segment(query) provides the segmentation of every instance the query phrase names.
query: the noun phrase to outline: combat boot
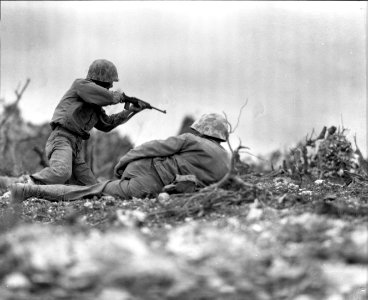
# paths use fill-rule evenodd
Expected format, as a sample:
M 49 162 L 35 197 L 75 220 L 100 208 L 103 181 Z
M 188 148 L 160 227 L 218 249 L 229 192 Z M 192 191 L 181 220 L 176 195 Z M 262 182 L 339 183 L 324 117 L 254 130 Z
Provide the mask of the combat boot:
M 61 201 L 70 200 L 65 197 L 65 193 L 67 192 L 68 186 L 58 184 L 52 185 L 41 185 L 17 183 L 12 185 L 11 189 L 11 197 L 13 202 L 19 203 L 31 197 L 34 197 L 44 199 L 51 201 Z M 76 188 L 70 187 L 68 188 L 73 190 Z M 82 189 L 83 187 L 77 187 Z M 85 188 L 89 187 L 84 187 Z
M 10 186 L 16 183 L 25 183 L 35 185 L 36 183 L 33 178 L 29 175 L 23 175 L 19 177 L 12 177 L 4 176 L 0 176 L 0 188 L 4 188 L 6 189 L 10 188 Z
M 10 189 L 11 193 L 11 201 L 14 203 L 20 203 L 27 199 L 31 197 L 38 197 L 40 196 L 40 192 L 39 190 L 40 186 L 36 185 L 19 183 L 16 183 L 11 185 Z
M 19 182 L 19 179 L 16 177 L 0 176 L 0 188 L 4 189 L 8 189 L 12 184 Z

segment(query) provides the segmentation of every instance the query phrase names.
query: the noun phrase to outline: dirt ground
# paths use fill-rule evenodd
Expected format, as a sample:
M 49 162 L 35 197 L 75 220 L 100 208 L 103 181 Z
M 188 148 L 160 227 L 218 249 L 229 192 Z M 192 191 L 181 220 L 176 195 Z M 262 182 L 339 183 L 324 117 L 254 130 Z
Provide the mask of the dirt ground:
M 243 180 L 252 184 L 252 188 L 209 189 L 191 194 L 161 195 L 156 198 L 124 200 L 107 197 L 88 199 L 71 202 L 52 202 L 42 199 L 29 199 L 17 207 L 10 205 L 8 192 L 0 198 L 0 298 L 6 300 L 75 299 L 122 300 L 159 299 L 231 299 L 270 300 L 281 299 L 314 300 L 367 299 L 368 267 L 368 181 L 355 180 L 347 186 L 342 182 L 323 180 L 297 182 L 284 175 L 258 174 L 242 175 Z

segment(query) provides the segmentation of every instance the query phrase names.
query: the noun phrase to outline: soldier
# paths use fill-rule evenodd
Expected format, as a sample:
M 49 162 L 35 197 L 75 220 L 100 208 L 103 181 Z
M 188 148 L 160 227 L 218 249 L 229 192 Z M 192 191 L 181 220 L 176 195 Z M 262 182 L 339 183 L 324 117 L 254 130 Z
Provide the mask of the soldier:
M 124 123 L 132 117 L 136 113 L 146 108 L 143 104 L 138 107 L 131 106 L 127 109 L 119 113 L 108 116 L 102 107 L 119 103 L 121 100 L 122 94 L 116 91 L 108 91 L 118 79 L 117 69 L 113 63 L 104 59 L 97 59 L 90 65 L 86 79 L 76 79 L 70 88 L 61 99 L 55 110 L 50 124 L 53 130 L 46 144 L 46 154 L 49 160 L 49 167 L 29 176 L 28 183 L 45 184 L 59 184 L 70 183 L 78 185 L 92 185 L 98 182 L 90 168 L 85 162 L 81 152 L 82 144 L 82 140 L 87 140 L 90 136 L 89 132 L 93 127 L 102 131 L 107 132 Z
M 165 140 L 154 140 L 143 144 L 131 150 L 123 156 L 115 167 L 115 173 L 119 180 L 108 181 L 85 187 L 66 185 L 33 185 L 17 183 L 11 186 L 11 194 L 14 202 L 20 202 L 30 197 L 44 198 L 53 201 L 73 200 L 105 194 L 120 198 L 127 199 L 134 197 L 143 197 L 157 194 L 162 191 L 163 187 L 172 183 L 178 175 L 194 175 L 203 186 L 219 181 L 228 172 L 230 165 L 230 158 L 227 151 L 219 144 L 227 140 L 229 133 L 227 120 L 219 114 L 205 114 L 191 126 L 193 132 L 171 137 Z

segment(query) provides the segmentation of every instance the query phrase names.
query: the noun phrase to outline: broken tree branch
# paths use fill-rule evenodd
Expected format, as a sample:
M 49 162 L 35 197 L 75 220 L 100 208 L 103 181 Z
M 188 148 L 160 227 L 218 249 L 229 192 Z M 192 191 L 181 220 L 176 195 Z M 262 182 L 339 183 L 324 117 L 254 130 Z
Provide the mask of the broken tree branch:
M 25 84 L 21 90 L 19 91 L 18 92 L 18 87 L 15 91 L 16 96 L 16 100 L 11 104 L 9 106 L 10 108 L 7 114 L 5 115 L 3 120 L 1 120 L 0 125 L 1 128 L 8 120 L 11 117 L 15 110 L 18 106 L 18 104 L 21 99 L 24 92 L 28 86 L 30 82 L 30 79 L 28 78 Z

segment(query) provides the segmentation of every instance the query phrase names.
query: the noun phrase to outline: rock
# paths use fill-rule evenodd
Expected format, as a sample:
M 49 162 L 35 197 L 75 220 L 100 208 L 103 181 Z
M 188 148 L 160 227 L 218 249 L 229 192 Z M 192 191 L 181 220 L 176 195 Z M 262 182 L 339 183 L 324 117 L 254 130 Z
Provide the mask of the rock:
M 160 193 L 157 198 L 159 202 L 163 203 L 167 202 L 170 198 L 170 195 L 168 193 L 164 192 L 162 193 Z
M 0 200 L 4 200 L 5 198 L 5 200 L 9 199 L 9 198 L 11 194 L 11 193 L 12 192 L 9 191 L 5 192 L 1 197 L 0 195 Z
M 304 190 L 300 192 L 299 195 L 306 196 L 312 196 L 313 194 L 313 192 L 308 190 Z
M 263 213 L 263 210 L 260 208 L 259 207 L 260 205 L 258 200 L 256 199 L 253 204 L 250 205 L 250 210 L 246 218 L 249 221 L 255 221 L 260 219 Z
M 348 265 L 340 263 L 324 263 L 322 266 L 323 273 L 328 280 L 331 286 L 331 290 L 338 295 L 342 295 L 350 292 L 357 287 L 365 287 L 367 283 L 367 272 L 366 265 Z
M 295 298 L 293 299 L 296 300 L 315 300 L 315 298 L 314 298 L 309 295 L 300 295 Z
M 18 272 L 14 272 L 5 277 L 4 281 L 4 285 L 9 289 L 13 290 L 18 289 L 28 289 L 31 285 L 31 284 L 28 278 L 23 274 Z
M 133 298 L 129 293 L 123 290 L 118 289 L 114 288 L 105 288 L 100 294 L 96 300 L 132 300 Z
M 86 208 L 91 209 L 93 208 L 93 203 L 92 202 L 87 200 L 84 204 L 83 206 Z
M 105 195 L 107 196 L 103 196 L 102 195 L 101 200 L 108 202 L 114 202 L 116 200 L 113 196 Z
M 122 210 L 120 209 L 116 211 L 116 213 L 117 219 L 120 224 L 130 228 L 137 227 L 141 226 L 146 218 L 146 214 L 144 212 L 136 210 Z

